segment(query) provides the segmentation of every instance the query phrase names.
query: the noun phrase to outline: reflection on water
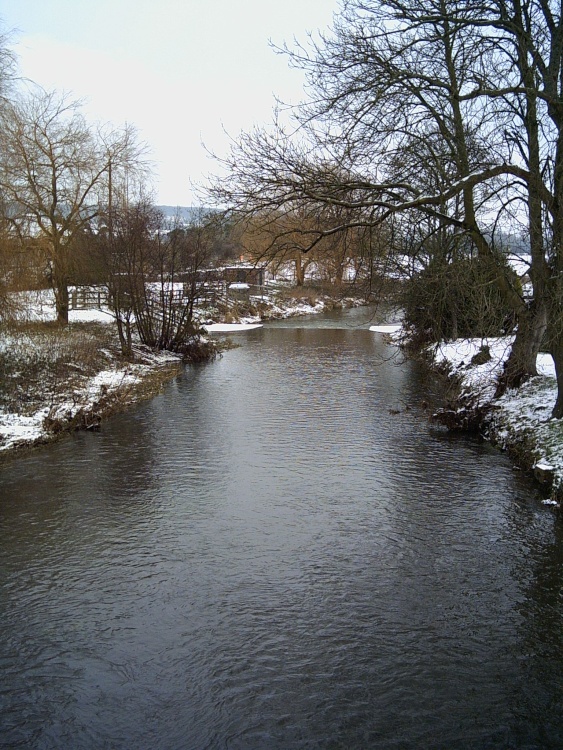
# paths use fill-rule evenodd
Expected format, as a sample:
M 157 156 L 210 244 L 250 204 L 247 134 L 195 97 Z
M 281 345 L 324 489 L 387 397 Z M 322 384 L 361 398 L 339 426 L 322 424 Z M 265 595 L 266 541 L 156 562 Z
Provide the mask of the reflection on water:
M 80 434 L 1 467 L 0 478 L 1 644 L 0 747 L 11 748 L 491 748 L 554 748 L 562 745 L 562 534 L 560 522 L 540 505 L 532 486 L 488 446 L 430 428 L 421 404 L 428 396 L 415 364 L 390 360 L 391 350 L 352 312 L 318 318 L 318 326 L 291 328 L 286 321 L 238 336 L 243 345 L 213 363 L 189 369 L 160 396 L 136 411 L 114 418 L 97 434 Z

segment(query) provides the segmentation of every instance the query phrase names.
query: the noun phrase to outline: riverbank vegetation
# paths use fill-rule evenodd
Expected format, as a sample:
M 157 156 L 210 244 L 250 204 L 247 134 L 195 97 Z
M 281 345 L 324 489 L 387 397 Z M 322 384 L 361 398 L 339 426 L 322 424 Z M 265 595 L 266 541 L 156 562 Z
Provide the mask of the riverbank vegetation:
M 546 498 L 545 503 L 560 506 L 563 499 L 563 421 L 550 416 L 557 398 L 557 382 L 553 358 L 547 353 L 540 353 L 537 362 L 538 375 L 529 379 L 518 388 L 508 389 L 498 395 L 498 383 L 510 354 L 511 338 L 492 337 L 475 339 L 462 339 L 433 345 L 425 352 L 433 369 L 443 373 L 449 381 L 448 395 L 445 405 L 433 414 L 433 420 L 451 429 L 473 432 L 508 453 L 516 466 L 534 475 L 545 490 Z
M 89 321 L 62 327 L 52 322 L 13 324 L 0 330 L 0 451 L 44 443 L 63 432 L 78 429 L 97 429 L 106 417 L 145 397 L 156 394 L 164 381 L 176 374 L 181 364 L 177 357 L 167 352 L 158 353 L 137 346 L 130 361 L 123 358 L 114 328 L 108 324 Z

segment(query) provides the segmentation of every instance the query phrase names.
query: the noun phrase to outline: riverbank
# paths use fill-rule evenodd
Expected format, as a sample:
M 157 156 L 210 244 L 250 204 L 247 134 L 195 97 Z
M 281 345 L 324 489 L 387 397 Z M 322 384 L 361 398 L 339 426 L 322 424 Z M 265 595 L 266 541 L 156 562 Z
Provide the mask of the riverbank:
M 0 394 L 0 452 L 5 453 L 46 443 L 65 432 L 81 429 L 98 429 L 103 419 L 157 393 L 163 384 L 179 372 L 182 363 L 178 356 L 167 352 L 153 352 L 139 346 L 135 347 L 132 359 L 128 361 L 121 356 L 118 339 L 113 327 L 105 323 L 81 321 L 78 315 L 66 329 L 43 323 L 23 325 L 3 330 L 0 339 L 0 364 L 2 371 Z
M 517 389 L 509 390 L 499 398 L 495 398 L 496 383 L 510 350 L 512 338 L 492 338 L 488 339 L 460 340 L 437 345 L 428 350 L 433 367 L 446 374 L 452 386 L 448 405 L 436 413 L 435 419 L 451 428 L 477 431 L 482 437 L 509 454 L 518 467 L 533 474 L 545 489 L 548 496 L 544 503 L 560 507 L 563 500 L 563 420 L 552 419 L 551 414 L 557 394 L 554 364 L 550 354 L 539 354 L 537 365 L 539 374 Z
M 110 416 L 158 393 L 167 382 L 179 373 L 183 365 L 181 356 L 170 352 L 155 352 L 139 345 L 135 346 L 131 360 L 122 357 L 112 317 L 104 310 L 71 310 L 69 327 L 61 328 L 53 324 L 54 307 L 45 296 L 32 312 L 30 321 L 0 329 L 0 455 L 6 455 L 52 441 L 65 433 L 80 429 L 99 429 L 102 422 Z M 256 324 L 260 321 L 319 313 L 335 307 L 351 307 L 361 302 L 349 297 L 342 299 L 305 290 L 288 290 L 282 295 L 264 296 L 230 309 L 229 314 L 211 310 L 199 310 L 200 320 L 210 327 L 218 323 Z

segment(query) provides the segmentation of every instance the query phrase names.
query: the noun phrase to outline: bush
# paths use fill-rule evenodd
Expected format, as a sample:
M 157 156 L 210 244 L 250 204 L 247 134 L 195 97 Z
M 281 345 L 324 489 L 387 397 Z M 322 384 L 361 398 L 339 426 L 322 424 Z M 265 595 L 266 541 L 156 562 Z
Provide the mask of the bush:
M 498 273 L 498 265 L 485 264 L 476 258 L 462 257 L 450 262 L 436 258 L 421 272 L 405 283 L 401 297 L 401 303 L 405 313 L 405 322 L 413 328 L 421 341 L 428 342 L 465 338 L 495 336 L 512 331 L 514 327 L 514 315 L 504 301 L 495 280 Z M 514 284 L 520 284 L 517 275 L 505 266 L 504 271 L 512 275 Z M 505 263 L 504 258 L 498 262 Z

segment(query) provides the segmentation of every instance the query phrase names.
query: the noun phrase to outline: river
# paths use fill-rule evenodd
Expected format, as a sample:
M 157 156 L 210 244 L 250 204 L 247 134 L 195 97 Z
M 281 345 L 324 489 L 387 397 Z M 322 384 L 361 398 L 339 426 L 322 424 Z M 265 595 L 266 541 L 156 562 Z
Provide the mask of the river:
M 0 466 L 0 748 L 85 750 L 346 749 L 559 748 L 563 746 L 563 546 L 561 521 L 541 504 L 534 485 L 489 445 L 430 426 L 424 402 L 433 397 L 416 362 L 400 362 L 361 309 L 303 320 L 293 319 L 231 337 L 241 344 L 212 363 L 189 368 L 158 397 L 105 423 L 100 433 L 78 433 Z

